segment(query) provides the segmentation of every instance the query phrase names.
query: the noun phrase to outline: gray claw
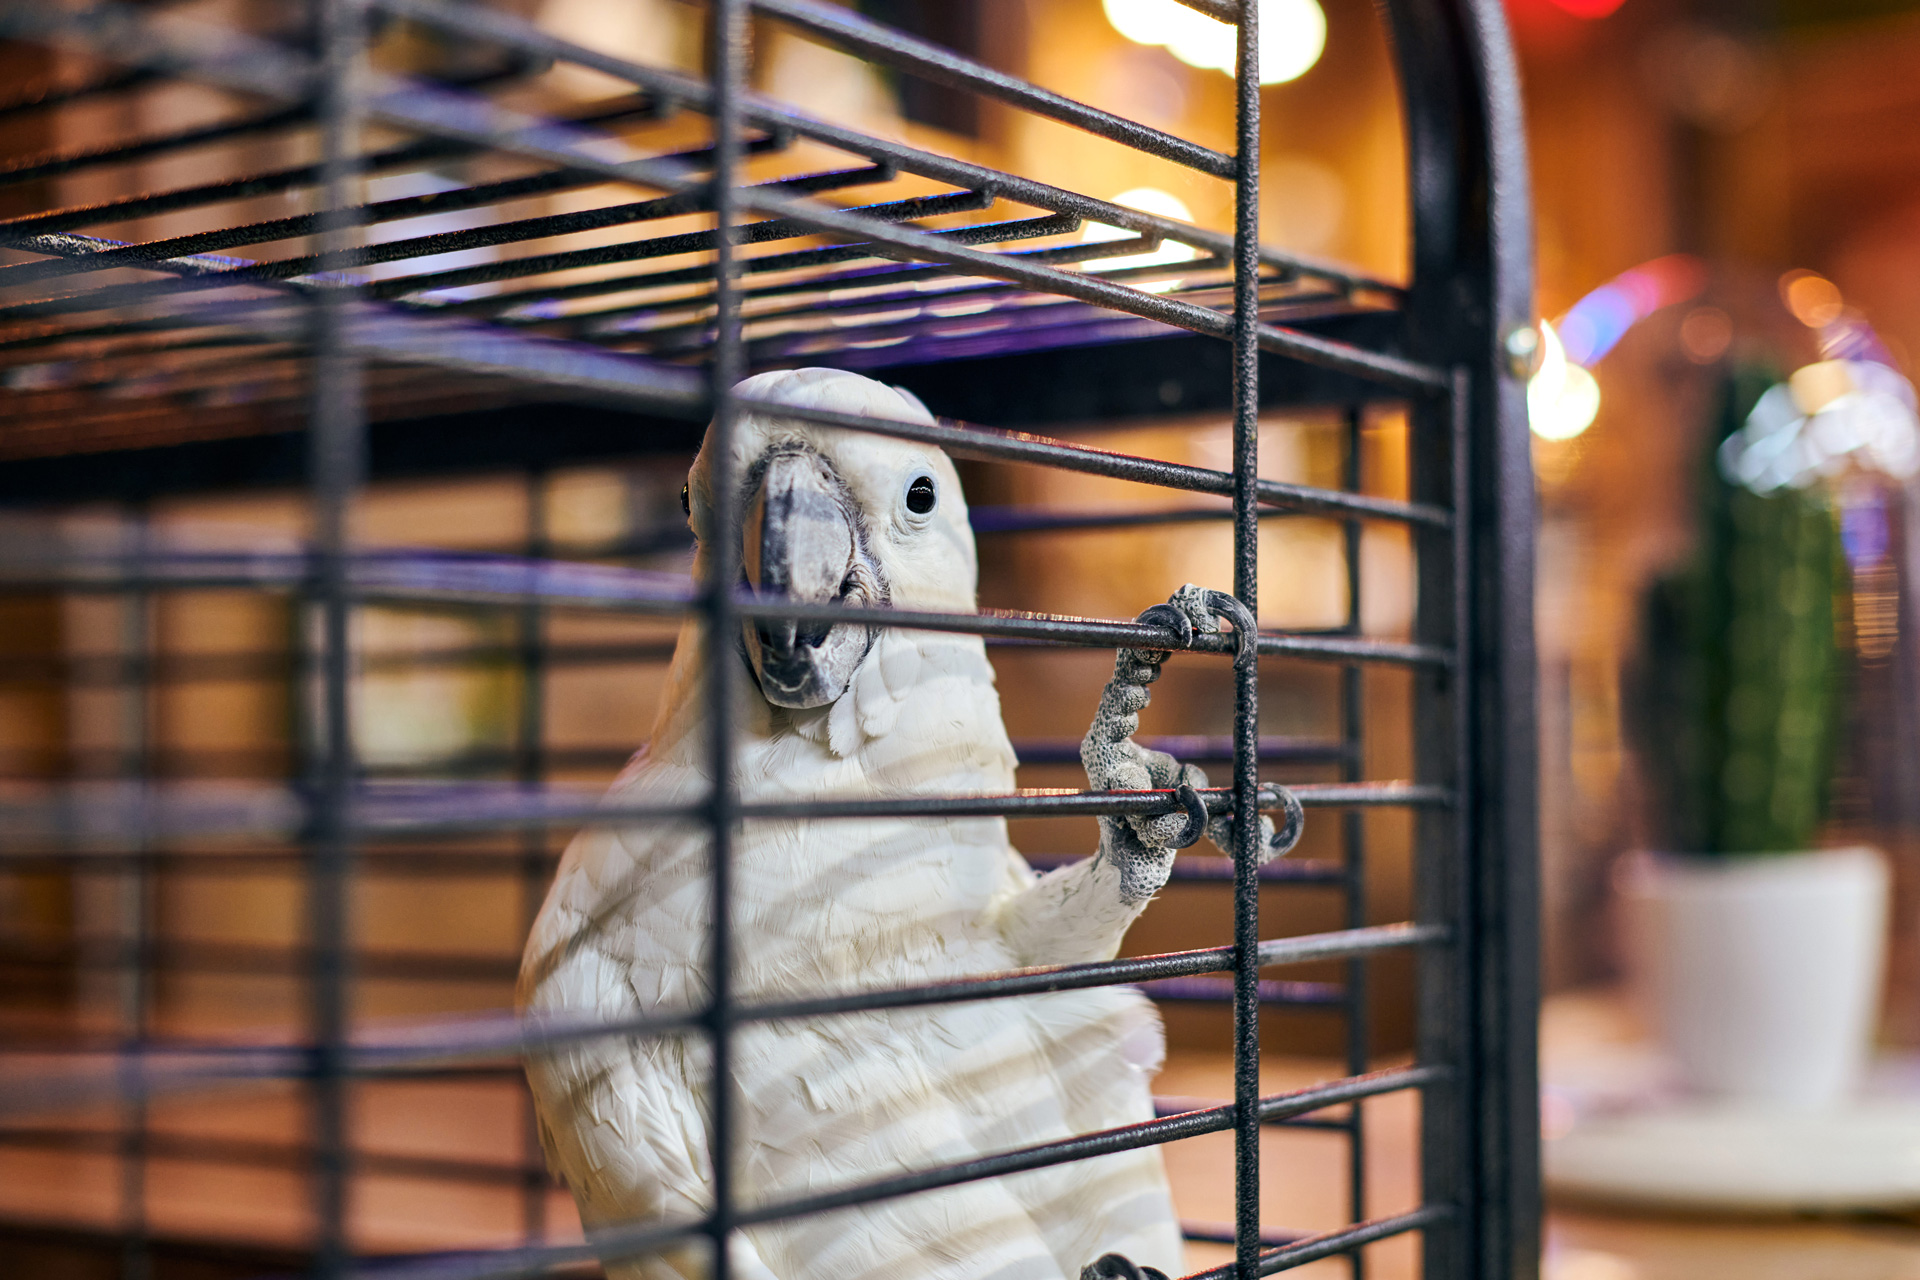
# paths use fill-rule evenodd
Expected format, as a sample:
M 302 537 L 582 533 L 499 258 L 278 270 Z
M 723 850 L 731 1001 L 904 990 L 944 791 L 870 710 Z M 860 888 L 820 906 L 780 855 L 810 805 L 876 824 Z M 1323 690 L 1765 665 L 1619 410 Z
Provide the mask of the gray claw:
M 1235 669 L 1242 671 L 1251 670 L 1258 660 L 1258 639 L 1257 622 L 1249 609 L 1233 595 L 1209 589 L 1205 594 L 1205 605 L 1218 616 L 1226 617 L 1233 623 L 1236 645 Z
M 1273 834 L 1268 842 L 1265 857 L 1270 858 L 1282 856 L 1291 851 L 1298 841 L 1304 828 L 1304 810 L 1300 801 L 1288 787 L 1275 785 L 1285 816 L 1284 821 Z
M 1173 632 L 1178 639 L 1178 647 L 1183 648 L 1190 646 L 1194 632 L 1192 623 L 1184 612 L 1170 603 L 1163 602 L 1153 605 L 1139 614 L 1135 621 L 1141 624 L 1164 627 Z
M 1181 832 L 1169 842 L 1172 848 L 1186 848 L 1196 843 L 1206 831 L 1209 819 L 1205 803 L 1192 785 L 1182 782 L 1176 789 L 1176 794 L 1186 811 L 1188 822 Z

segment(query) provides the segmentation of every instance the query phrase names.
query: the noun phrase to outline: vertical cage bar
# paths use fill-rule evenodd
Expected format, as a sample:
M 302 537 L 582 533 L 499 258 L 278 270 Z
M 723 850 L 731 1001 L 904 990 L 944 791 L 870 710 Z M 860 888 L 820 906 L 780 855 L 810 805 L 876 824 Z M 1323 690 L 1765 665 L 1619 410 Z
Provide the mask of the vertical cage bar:
M 313 964 L 310 976 L 315 1237 L 312 1273 L 323 1280 L 347 1274 L 351 1252 L 347 1221 L 351 1175 L 346 1052 L 351 999 L 349 896 L 353 854 L 349 820 L 355 769 L 350 708 L 350 603 L 348 579 L 352 505 L 364 473 L 365 436 L 359 359 L 346 347 L 344 287 L 315 289 L 311 297 L 312 373 L 309 473 L 314 529 L 313 593 L 320 613 L 321 750 L 310 834 L 308 902 Z M 313 29 L 321 73 L 317 86 L 322 148 L 320 250 L 331 254 L 351 247 L 358 113 L 354 77 L 361 18 L 358 0 L 314 0 Z
M 1258 1277 L 1261 1249 L 1260 1196 L 1260 996 L 1257 951 L 1260 935 L 1259 873 L 1261 830 L 1257 817 L 1259 716 L 1257 660 L 1236 665 L 1234 766 L 1235 832 L 1234 944 L 1234 1057 L 1236 1173 L 1235 1220 L 1235 1262 L 1241 1280 Z M 1244 0 L 1237 34 L 1233 364 L 1234 394 L 1234 593 L 1257 619 L 1259 526 L 1257 501 L 1259 401 L 1259 183 L 1260 156 L 1258 0 Z
M 122 526 L 130 585 L 120 609 L 121 725 L 117 739 L 123 746 L 115 772 L 137 784 L 148 782 L 152 768 L 152 594 L 141 585 L 146 573 L 148 552 L 147 513 L 144 504 L 134 504 Z M 151 925 L 153 892 L 144 839 L 135 841 L 124 870 L 117 876 L 120 901 L 116 916 L 124 927 L 118 960 L 121 1034 L 125 1068 L 136 1067 L 150 1021 L 152 948 Z M 147 1280 L 152 1271 L 147 1213 L 149 1112 L 143 1094 L 127 1080 L 119 1118 L 119 1214 L 121 1238 L 120 1273 L 123 1280 Z
M 1427 1280 L 1464 1280 L 1474 1273 L 1475 1224 L 1471 1213 L 1475 1135 L 1468 1102 L 1474 1091 L 1469 1025 L 1472 1014 L 1472 957 L 1475 946 L 1464 905 L 1468 833 L 1467 804 L 1448 811 L 1419 815 L 1415 825 L 1415 917 L 1450 929 L 1448 946 L 1423 950 L 1417 961 L 1417 1054 L 1422 1063 L 1445 1066 L 1450 1074 L 1422 1096 L 1420 1148 L 1423 1200 L 1462 1210 L 1426 1232 L 1422 1256 Z M 1464 661 L 1453 673 L 1430 672 L 1417 678 L 1414 699 L 1415 768 L 1417 780 L 1463 787 L 1467 760 L 1461 704 L 1470 694 L 1470 674 Z M 1461 519 L 1451 533 L 1417 538 L 1415 638 L 1449 645 L 1461 636 L 1466 607 L 1458 591 L 1468 543 L 1467 521 Z M 1464 432 L 1458 405 L 1450 400 L 1417 404 L 1410 413 L 1410 475 L 1417 494 L 1452 501 L 1461 491 L 1460 455 Z
M 1482 1065 L 1470 1020 L 1478 1013 L 1478 982 L 1484 943 L 1472 905 L 1475 839 L 1473 806 L 1461 803 L 1453 813 L 1452 866 L 1444 885 L 1444 910 L 1455 934 L 1450 979 L 1460 987 L 1456 998 L 1467 1018 L 1452 1046 L 1455 1075 L 1460 1084 L 1453 1095 L 1452 1133 L 1448 1145 L 1455 1161 L 1461 1195 L 1471 1204 L 1485 1195 L 1483 1133 L 1475 1122 L 1475 1105 L 1483 1091 Z M 1445 401 L 1447 464 L 1438 474 L 1449 488 L 1454 510 L 1466 511 L 1471 490 L 1468 453 L 1471 443 L 1468 407 L 1468 373 L 1457 367 L 1452 395 Z M 1477 684 L 1473 662 L 1461 662 L 1453 674 L 1447 727 L 1453 757 L 1448 771 L 1456 788 L 1467 789 L 1474 777 L 1472 709 Z M 1448 626 L 1456 644 L 1467 645 L 1473 620 L 1469 589 L 1474 537 L 1471 521 L 1461 520 L 1453 527 L 1445 571 L 1450 583 Z M 1459 1275 L 1482 1274 L 1487 1255 L 1482 1222 L 1477 1213 L 1462 1223 Z
M 1371 1028 L 1367 961 L 1358 956 L 1346 962 L 1345 993 L 1347 1027 L 1346 1068 L 1348 1075 L 1361 1075 L 1369 1069 Z M 1365 676 L 1361 664 L 1349 663 L 1341 670 L 1342 750 L 1341 779 L 1351 783 L 1364 777 Z M 1343 815 L 1345 925 L 1356 929 L 1367 924 L 1367 886 L 1364 812 L 1350 807 Z M 1349 1111 L 1348 1209 L 1351 1222 L 1362 1222 L 1367 1216 L 1364 1104 L 1356 1099 Z M 1348 610 L 1343 630 L 1353 636 L 1361 635 L 1363 579 L 1361 561 L 1363 528 L 1359 520 L 1347 519 L 1343 525 Z M 1362 489 L 1362 408 L 1350 405 L 1344 419 L 1345 451 L 1344 487 L 1355 493 Z M 1362 1248 L 1348 1253 L 1352 1280 L 1364 1280 L 1366 1258 Z
M 516 615 L 516 644 L 519 678 L 514 774 L 517 782 L 530 789 L 545 781 L 546 757 L 544 736 L 547 656 L 544 604 L 532 599 Z M 520 1190 L 522 1234 L 530 1244 L 544 1240 L 547 1228 L 547 1180 L 532 1095 L 522 1075 L 517 1081 L 521 1111 L 523 1173 Z M 550 836 L 546 827 L 533 827 L 521 837 L 518 884 L 520 896 L 522 934 L 530 935 L 542 902 L 548 878 L 545 854 Z M 543 560 L 550 554 L 547 472 L 538 467 L 529 470 L 524 479 L 526 514 L 525 554 L 533 561 Z
M 1468 806 L 1463 803 L 1446 812 L 1421 814 L 1415 822 L 1415 887 L 1417 919 L 1449 928 L 1450 945 L 1423 950 L 1417 962 L 1417 1053 L 1422 1063 L 1446 1066 L 1449 1076 L 1423 1095 L 1421 1145 L 1423 1200 L 1465 1208 L 1471 1203 L 1474 1132 L 1467 1101 L 1474 1093 L 1468 1024 L 1472 1015 L 1470 918 L 1464 909 Z M 1433 672 L 1417 677 L 1414 703 L 1416 779 L 1454 787 L 1463 785 L 1466 754 L 1460 702 L 1469 695 L 1469 663 L 1452 673 Z M 1415 638 L 1428 643 L 1451 644 L 1460 635 L 1464 606 L 1456 589 L 1466 556 L 1467 522 L 1462 519 L 1451 533 L 1418 538 Z M 1410 421 L 1411 477 L 1419 492 L 1451 499 L 1459 492 L 1458 455 L 1463 432 L 1457 408 L 1450 400 L 1416 406 Z M 1472 1215 L 1462 1212 L 1426 1233 L 1422 1262 L 1427 1280 L 1466 1280 L 1475 1251 Z
M 734 653 L 738 624 L 730 593 L 739 576 L 739 478 L 733 459 L 734 417 L 732 388 L 745 372 L 738 294 L 734 231 L 741 156 L 741 103 L 748 38 L 744 0 L 715 0 L 711 7 L 710 78 L 714 90 L 712 196 L 715 220 L 714 341 L 710 368 L 713 421 L 708 443 L 711 498 L 705 547 L 706 579 L 701 585 L 705 618 L 711 797 L 709 814 L 711 859 L 709 1012 L 707 1020 L 712 1064 L 710 1114 L 713 1202 L 710 1229 L 713 1247 L 712 1280 L 730 1280 L 729 1244 L 735 1211 L 732 1186 L 735 1099 L 731 1066 L 732 990 L 731 863 L 738 802 L 734 772 L 734 710 L 738 669 Z

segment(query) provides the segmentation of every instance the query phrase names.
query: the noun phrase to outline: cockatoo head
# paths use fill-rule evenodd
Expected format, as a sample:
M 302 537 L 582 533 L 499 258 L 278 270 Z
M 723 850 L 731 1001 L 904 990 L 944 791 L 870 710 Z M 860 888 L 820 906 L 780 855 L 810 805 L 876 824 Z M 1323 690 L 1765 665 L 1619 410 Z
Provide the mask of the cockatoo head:
M 975 546 L 957 474 L 945 453 L 932 446 L 756 413 L 743 413 L 733 433 L 734 474 L 739 478 L 743 579 L 754 595 L 791 600 L 952 611 L 974 610 L 977 573 Z M 743 625 L 742 646 L 767 701 L 784 708 L 808 708 L 834 703 L 843 695 L 877 639 L 880 629 L 866 624 L 749 620 Z M 846 371 L 808 368 L 759 374 L 737 385 L 738 396 L 892 420 L 934 421 L 912 394 Z M 696 573 L 705 570 L 714 503 L 710 432 L 688 476 L 687 511 L 697 539 Z

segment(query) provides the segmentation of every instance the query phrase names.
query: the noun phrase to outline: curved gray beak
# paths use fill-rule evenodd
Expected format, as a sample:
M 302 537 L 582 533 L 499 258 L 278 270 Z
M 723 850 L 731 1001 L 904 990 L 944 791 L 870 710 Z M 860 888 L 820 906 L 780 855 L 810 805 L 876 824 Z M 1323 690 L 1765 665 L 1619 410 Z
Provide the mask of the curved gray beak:
M 750 503 L 743 527 L 743 567 L 748 587 L 759 597 L 826 603 L 846 598 L 860 574 L 861 551 L 849 494 L 827 460 L 808 449 L 784 449 L 770 455 L 759 486 Z M 836 700 L 846 688 L 871 642 L 868 627 L 755 619 L 743 627 L 749 661 L 770 703 L 793 708 L 819 706 Z

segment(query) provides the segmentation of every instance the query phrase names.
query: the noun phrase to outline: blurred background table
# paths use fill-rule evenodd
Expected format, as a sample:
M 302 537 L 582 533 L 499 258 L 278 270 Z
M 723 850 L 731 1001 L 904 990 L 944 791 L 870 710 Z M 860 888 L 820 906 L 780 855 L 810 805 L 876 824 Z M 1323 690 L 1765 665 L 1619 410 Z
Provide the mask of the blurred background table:
M 1920 1215 L 1794 1216 L 1743 1217 L 1669 1214 L 1566 1201 L 1549 1193 L 1544 1280 L 1920 1280 Z M 1603 988 L 1550 997 L 1542 1011 L 1542 1079 L 1550 1084 L 1599 1060 L 1628 1058 L 1645 1043 L 1646 1034 L 1621 991 Z M 1547 1107 L 1548 1125 L 1554 1124 L 1553 1107 Z

